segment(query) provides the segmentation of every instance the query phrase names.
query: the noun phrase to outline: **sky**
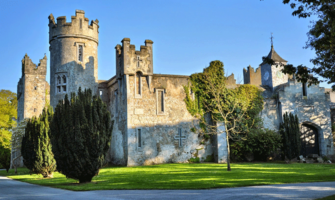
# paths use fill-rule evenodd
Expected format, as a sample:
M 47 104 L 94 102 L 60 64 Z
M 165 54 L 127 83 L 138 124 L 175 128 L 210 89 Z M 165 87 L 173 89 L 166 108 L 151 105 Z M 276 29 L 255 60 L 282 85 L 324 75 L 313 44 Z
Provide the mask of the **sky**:
M 123 38 L 128 37 L 138 50 L 145 40 L 149 39 L 153 41 L 154 74 L 170 74 L 189 75 L 200 72 L 214 60 L 222 61 L 227 75 L 234 73 L 238 83 L 243 83 L 243 69 L 250 65 L 256 69 L 262 61 L 262 56 L 268 55 L 271 47 L 270 37 L 273 32 L 273 41 L 276 52 L 289 63 L 295 65 L 303 64 L 312 67 L 310 59 L 315 57 L 314 51 L 310 49 L 304 49 L 307 39 L 307 33 L 311 24 L 309 19 L 300 19 L 291 15 L 292 11 L 289 5 L 284 5 L 281 0 L 163 0 L 125 0 L 121 1 L 111 0 L 78 0 L 43 0 L 38 1 L 34 0 L 25 1 L 21 0 L 0 0 L 0 17 L 2 21 L 0 31 L 0 88 L 16 92 L 19 79 L 22 75 L 21 68 L 21 61 L 26 52 L 34 63 L 38 64 L 45 54 L 49 59 L 48 16 L 52 13 L 55 17 L 66 16 L 69 23 L 76 9 L 85 10 L 85 16 L 91 20 L 99 19 L 98 74 L 100 80 L 107 80 L 115 75 L 115 47 Z M 50 76 L 49 71 L 50 62 L 48 59 L 48 67 L 47 80 L 49 83 Z M 323 82 L 322 87 L 331 87 Z

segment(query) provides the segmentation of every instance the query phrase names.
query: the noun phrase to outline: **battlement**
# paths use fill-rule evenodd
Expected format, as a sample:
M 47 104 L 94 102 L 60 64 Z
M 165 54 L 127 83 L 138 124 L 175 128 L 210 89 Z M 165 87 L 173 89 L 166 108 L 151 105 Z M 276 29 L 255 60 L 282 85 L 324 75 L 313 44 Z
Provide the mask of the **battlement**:
M 259 86 L 262 84 L 261 73 L 261 67 L 258 67 L 255 72 L 254 68 L 249 65 L 246 70 L 244 67 L 243 72 L 244 80 L 244 84 L 249 84 Z
M 40 61 L 38 65 L 34 64 L 31 60 L 27 54 L 26 53 L 24 57 L 22 60 L 22 77 L 25 73 L 26 74 L 46 75 L 47 69 L 47 59 L 46 54 L 42 59 L 38 60 Z
M 130 74 L 130 75 L 134 74 L 139 71 L 144 75 L 153 75 L 153 41 L 149 40 L 145 40 L 145 45 L 140 45 L 140 50 L 136 50 L 136 49 L 135 45 L 131 44 L 130 43 L 130 39 L 128 38 L 123 38 L 122 42 L 121 40 L 122 45 L 118 44 L 115 48 L 116 52 L 116 56 L 117 76 L 120 77 L 125 74 Z
M 75 14 L 76 15 L 71 17 L 71 22 L 66 22 L 66 18 L 67 17 L 63 16 L 57 18 L 57 23 L 55 22 L 55 18 L 51 13 L 48 18 L 49 20 L 49 42 L 57 38 L 70 37 L 75 37 L 89 39 L 94 41 L 98 43 L 99 25 L 98 26 L 99 21 L 96 19 L 94 22 L 92 19 L 91 23 L 89 23 L 89 19 L 85 17 L 85 12 L 81 10 L 76 10 Z
M 226 77 L 226 78 L 225 82 L 227 86 L 234 86 L 232 87 L 236 86 L 236 78 L 235 80 L 233 72 L 230 76 Z

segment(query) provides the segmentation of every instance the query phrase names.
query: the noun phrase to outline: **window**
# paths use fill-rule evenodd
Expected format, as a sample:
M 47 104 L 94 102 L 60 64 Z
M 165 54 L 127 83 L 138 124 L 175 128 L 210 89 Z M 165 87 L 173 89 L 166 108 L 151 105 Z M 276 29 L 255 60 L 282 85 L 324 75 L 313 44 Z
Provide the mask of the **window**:
M 38 111 L 36 110 L 38 109 L 34 108 L 34 112 Z
M 60 74 L 56 74 L 56 93 L 66 93 L 67 91 L 67 78 L 66 74 L 62 73 L 58 73 Z
M 83 45 L 79 45 L 78 48 L 78 61 L 82 62 L 83 60 Z
M 114 94 L 115 96 L 115 117 L 119 116 L 118 115 L 118 90 L 115 90 Z
M 142 96 L 142 78 L 141 80 L 142 75 L 141 72 L 137 72 L 135 76 L 135 98 L 141 98 Z
M 302 88 L 303 92 L 302 90 L 304 98 L 306 95 L 307 97 L 307 83 L 302 83 Z
M 37 90 L 37 86 L 34 86 L 34 90 Z
M 157 115 L 163 115 L 165 111 L 165 101 L 164 103 L 165 94 L 164 89 L 157 89 L 156 92 L 157 109 Z
M 100 98 L 102 98 L 103 92 L 102 90 L 99 90 L 99 94 Z
M 80 19 L 80 29 L 82 29 L 82 19 Z
M 141 135 L 141 129 L 137 129 L 137 137 L 138 143 L 138 147 L 142 147 L 141 142 L 142 144 L 141 138 L 142 140 Z

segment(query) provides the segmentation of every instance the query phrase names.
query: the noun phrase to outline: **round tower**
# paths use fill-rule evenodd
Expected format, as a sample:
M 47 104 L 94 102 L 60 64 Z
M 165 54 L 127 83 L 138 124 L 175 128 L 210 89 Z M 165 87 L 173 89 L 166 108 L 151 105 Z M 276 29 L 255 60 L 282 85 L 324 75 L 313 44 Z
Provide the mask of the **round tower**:
M 50 54 L 50 102 L 53 107 L 57 106 L 58 101 L 63 99 L 65 95 L 73 92 L 77 92 L 80 86 L 83 89 L 90 88 L 95 95 L 97 93 L 98 79 L 98 38 L 99 30 L 98 20 L 92 20 L 90 24 L 89 21 L 85 16 L 85 12 L 81 10 L 76 10 L 75 16 L 71 16 L 71 22 L 66 22 L 66 17 L 64 16 L 57 18 L 57 24 L 52 14 L 49 17 L 49 40 L 50 48 L 49 46 Z

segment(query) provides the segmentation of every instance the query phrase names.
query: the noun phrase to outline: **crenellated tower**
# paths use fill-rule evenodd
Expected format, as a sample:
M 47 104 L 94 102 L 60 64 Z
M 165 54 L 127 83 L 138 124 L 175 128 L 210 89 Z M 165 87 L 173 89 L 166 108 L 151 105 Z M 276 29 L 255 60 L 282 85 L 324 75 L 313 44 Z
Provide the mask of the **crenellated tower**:
M 49 98 L 49 85 L 46 81 L 47 63 L 47 58 L 45 55 L 38 65 L 34 64 L 28 56 L 27 53 L 22 60 L 22 76 L 19 81 L 17 87 L 18 111 L 18 122 L 19 122 L 26 118 L 30 118 L 34 116 L 38 116 L 41 114 L 44 107 Z
M 116 50 L 116 76 L 118 79 L 119 84 L 123 84 L 122 83 L 125 77 L 130 75 L 143 76 L 147 78 L 147 82 L 150 89 L 150 86 L 153 74 L 153 41 L 149 40 L 145 40 L 145 45 L 140 46 L 140 51 L 136 51 L 135 45 L 130 44 L 130 39 L 125 37 L 122 41 L 122 46 L 118 44 L 115 48 Z M 140 96 L 140 93 L 136 94 Z
M 66 17 L 64 16 L 57 18 L 57 24 L 52 13 L 49 18 L 50 69 L 50 81 L 51 89 L 50 87 L 51 104 L 54 108 L 57 105 L 58 101 L 64 98 L 65 94 L 69 94 L 72 92 L 77 92 L 80 86 L 82 89 L 89 88 L 97 95 L 98 77 L 98 39 L 99 29 L 98 20 L 92 21 L 89 24 L 89 20 L 85 16 L 85 12 L 81 10 L 76 10 L 75 15 L 71 17 L 71 22 L 66 22 Z
M 255 72 L 254 68 L 249 65 L 246 70 L 244 67 L 243 72 L 244 80 L 244 84 L 249 84 L 258 86 L 262 85 L 261 72 L 261 67 L 258 67 Z

